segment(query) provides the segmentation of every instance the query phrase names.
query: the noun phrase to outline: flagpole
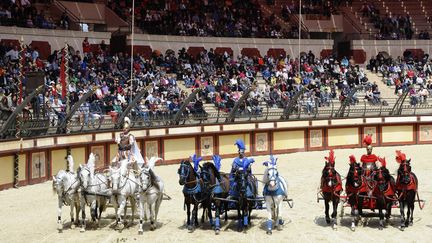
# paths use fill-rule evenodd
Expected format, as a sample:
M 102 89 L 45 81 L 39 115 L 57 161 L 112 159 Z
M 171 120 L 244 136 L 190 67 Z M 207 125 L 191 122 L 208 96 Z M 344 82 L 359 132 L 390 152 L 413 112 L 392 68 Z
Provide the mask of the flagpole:
M 134 57 L 134 25 L 135 5 L 135 0 L 133 0 L 132 3 L 132 12 L 131 31 L 131 65 L 130 82 L 130 91 L 131 89 L 130 97 L 130 101 L 128 102 L 132 102 L 133 90 L 134 72 L 133 68 L 134 60 L 133 55 Z
M 23 84 L 22 86 L 24 76 L 23 71 L 24 73 L 25 56 L 25 52 L 26 48 L 25 48 L 23 36 L 21 36 L 20 43 L 19 62 L 18 66 L 19 64 L 18 83 L 18 87 L 19 91 L 17 103 L 19 106 L 22 102 L 23 92 Z M 16 117 L 16 124 L 15 129 L 16 131 L 15 136 L 16 138 L 20 138 L 21 131 L 22 113 L 21 111 Z
M 66 98 L 65 113 L 68 114 L 70 110 L 70 99 L 68 90 L 69 80 L 68 81 L 69 77 L 69 54 L 68 50 L 69 50 L 67 41 L 65 41 L 65 46 L 63 54 L 64 56 L 64 74 L 65 90 Z M 66 124 L 66 133 L 69 133 L 69 126 L 70 120 L 68 120 Z

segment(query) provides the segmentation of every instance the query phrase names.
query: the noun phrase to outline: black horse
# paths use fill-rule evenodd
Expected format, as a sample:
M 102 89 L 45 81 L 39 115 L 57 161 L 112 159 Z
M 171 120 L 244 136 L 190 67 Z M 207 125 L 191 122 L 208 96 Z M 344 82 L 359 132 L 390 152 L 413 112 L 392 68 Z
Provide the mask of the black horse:
M 224 198 L 228 197 L 229 191 L 229 179 L 227 174 L 222 176 L 216 168 L 213 163 L 208 162 L 204 163 L 201 169 L 201 176 L 204 183 L 206 189 L 210 195 L 207 203 L 205 204 L 211 221 L 211 207 L 213 203 L 215 210 L 215 223 L 214 225 L 216 234 L 219 234 L 220 230 L 220 216 L 221 212 L 225 212 L 225 221 L 227 221 L 228 217 L 227 213 L 228 209 L 228 203 L 225 201 L 223 201 L 219 198 Z
M 395 183 L 394 179 L 390 174 L 389 170 L 384 166 L 380 166 L 382 167 L 378 168 L 373 172 L 372 177 L 376 183 L 373 192 L 373 196 L 376 201 L 376 205 L 375 209 L 378 209 L 379 213 L 379 230 L 382 230 L 384 227 L 384 217 L 387 221 L 390 219 L 391 211 L 393 203 L 397 200 L 395 193 Z M 383 210 L 386 210 L 386 213 L 384 214 Z
M 342 190 L 341 178 L 339 173 L 335 170 L 334 166 L 334 162 L 326 162 L 325 166 L 322 171 L 321 184 L 321 192 L 325 202 L 325 215 L 327 224 L 332 223 L 332 228 L 335 229 L 337 228 L 337 208 L 340 201 L 340 194 Z M 331 215 L 331 220 L 329 214 L 329 203 L 332 202 L 333 207 L 333 211 Z
M 236 195 L 233 196 L 237 199 L 238 227 L 238 230 L 241 231 L 250 224 L 250 217 L 252 210 L 255 205 L 255 200 L 257 196 L 257 180 L 250 172 L 247 166 L 243 167 L 239 167 L 234 176 L 235 186 L 234 190 Z
M 348 202 L 351 207 L 351 215 L 353 216 L 351 226 L 351 230 L 354 231 L 360 220 L 362 215 L 363 201 L 364 196 L 367 194 L 367 186 L 363 176 L 363 170 L 360 164 L 356 162 L 354 157 L 351 157 L 355 160 L 351 160 L 350 167 L 346 178 L 346 182 L 345 186 L 347 195 Z
M 400 229 L 404 230 L 405 227 L 412 226 L 413 222 L 413 214 L 415 202 L 415 197 L 417 193 L 418 185 L 418 180 L 415 174 L 411 170 L 410 160 L 401 161 L 398 171 L 397 179 L 396 184 L 396 189 L 398 196 L 399 200 L 399 204 L 401 216 L 401 222 Z M 405 208 L 407 208 L 407 216 L 405 219 Z
M 188 160 L 182 160 L 180 166 L 178 170 L 179 178 L 179 184 L 183 186 L 183 192 L 185 200 L 184 199 L 184 204 L 187 210 L 187 226 L 189 231 L 191 232 L 199 225 L 198 220 L 198 208 L 200 203 L 203 199 L 203 191 L 204 185 L 203 181 L 199 177 L 199 176 L 191 164 Z M 192 213 L 192 221 L 191 218 L 191 214 L 190 209 L 191 203 L 194 207 Z

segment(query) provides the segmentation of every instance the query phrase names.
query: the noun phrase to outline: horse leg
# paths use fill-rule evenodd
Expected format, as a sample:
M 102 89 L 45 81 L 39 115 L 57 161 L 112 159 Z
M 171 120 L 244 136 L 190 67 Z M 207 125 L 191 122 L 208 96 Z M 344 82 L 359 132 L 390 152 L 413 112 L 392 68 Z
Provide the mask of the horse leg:
M 139 235 L 142 235 L 143 233 L 143 225 L 144 209 L 144 201 L 143 196 L 144 195 L 140 194 L 139 199 L 140 218 L 139 227 L 138 231 Z
M 195 227 L 198 227 L 199 226 L 198 215 L 199 204 L 200 203 L 196 202 L 195 201 L 193 210 L 192 214 L 194 218 L 194 221 L 193 222 Z
M 97 218 L 98 220 L 98 227 L 100 227 L 100 224 L 102 212 L 104 212 L 106 208 L 106 198 L 102 197 L 100 198 L 99 199 L 99 213 Z
M 80 202 L 81 206 L 80 204 L 82 214 L 82 218 L 81 216 L 82 222 L 80 232 L 85 232 L 86 226 L 85 218 L 86 218 L 85 210 L 85 206 L 86 204 L 85 200 L 81 200 Z
M 90 206 L 91 213 L 91 217 L 93 222 L 96 221 L 97 217 L 97 200 L 92 200 L 92 202 Z
M 220 232 L 220 212 L 222 204 L 220 200 L 216 200 L 218 201 L 215 201 L 215 228 L 214 226 L 215 230 L 215 234 L 218 235 Z
M 329 198 L 325 196 L 324 195 L 325 207 L 325 219 L 327 224 L 330 224 L 331 220 L 330 222 L 329 209 Z
M 276 216 L 278 223 L 278 230 L 282 230 L 282 226 L 284 225 L 284 221 L 282 217 L 282 212 L 281 214 L 282 207 L 281 205 L 283 201 L 283 197 L 281 196 L 279 196 L 277 201 L 276 204 Z
M 242 215 L 241 210 L 240 206 L 241 207 L 239 203 L 238 203 L 237 207 L 238 219 L 238 231 L 241 232 L 242 230 L 242 225 L 243 227 L 242 220 Z
M 63 202 L 62 198 L 59 195 L 58 200 L 58 216 L 57 220 L 58 228 L 57 228 L 60 234 L 62 232 L 63 228 L 63 226 L 61 218 L 61 214 L 62 210 Z M 71 214 L 73 215 L 73 212 L 71 208 Z M 73 216 L 71 217 L 73 218 Z
M 384 215 L 383 210 L 384 206 L 383 203 L 386 204 L 384 203 L 386 202 L 381 202 L 379 206 L 379 230 L 383 230 L 384 226 Z
M 267 229 L 266 233 L 269 235 L 273 234 L 272 233 L 273 223 L 273 206 L 273 199 L 272 201 L 271 196 L 267 196 L 265 197 L 266 205 L 267 214 L 268 214 L 266 225 L 267 223 Z
M 71 228 L 73 229 L 75 225 L 74 224 L 74 220 L 75 222 L 74 217 L 74 213 L 75 203 L 72 201 L 70 204 L 70 210 L 71 224 Z
M 131 223 L 133 224 L 135 216 L 136 206 L 136 199 L 133 195 L 132 197 L 131 195 L 130 200 L 132 212 L 132 216 Z
M 338 226 L 337 219 L 337 210 L 339 202 L 339 198 L 333 198 L 332 203 L 333 207 L 333 211 L 331 216 L 332 218 L 332 223 L 333 223 L 332 227 L 335 231 L 337 228 L 337 224 Z
M 186 199 L 185 202 L 187 210 L 187 225 L 189 232 L 192 232 L 193 231 L 193 227 L 191 223 L 191 216 L 190 207 L 191 207 L 189 202 L 186 202 Z
M 122 230 L 125 226 L 122 219 L 121 215 L 122 215 L 124 209 L 126 212 L 125 208 L 127 201 L 125 197 L 121 196 L 120 197 L 120 203 L 117 215 L 117 220 L 118 224 L 117 228 L 120 230 Z
M 71 226 L 72 229 L 75 228 L 75 225 L 79 225 L 79 219 L 80 205 L 78 197 L 77 196 L 73 203 L 75 208 L 75 216 L 76 216 L 75 220 Z
M 150 213 L 150 224 L 151 224 L 150 226 L 152 231 L 156 229 L 155 214 L 155 209 L 157 201 L 155 200 L 154 202 L 149 205 Z
M 212 203 L 209 199 L 208 210 L 207 208 L 208 212 L 207 211 L 208 215 L 208 216 L 210 224 L 213 228 L 214 224 L 212 213 Z
M 408 225 L 406 226 L 412 226 L 413 224 L 413 213 L 414 209 L 415 197 L 416 193 L 414 192 L 412 197 L 409 198 L 407 204 L 409 205 L 407 205 L 408 207 L 407 220 L 409 219 Z

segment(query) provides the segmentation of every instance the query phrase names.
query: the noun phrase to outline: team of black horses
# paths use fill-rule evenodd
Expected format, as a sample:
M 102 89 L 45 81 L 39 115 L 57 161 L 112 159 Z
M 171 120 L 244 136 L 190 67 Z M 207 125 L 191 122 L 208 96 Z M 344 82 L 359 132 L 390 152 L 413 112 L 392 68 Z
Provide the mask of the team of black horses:
M 191 232 L 199 225 L 198 218 L 198 209 L 201 205 L 203 209 L 202 220 L 204 223 L 205 213 L 207 213 L 210 223 L 214 228 L 216 234 L 220 233 L 221 226 L 220 215 L 224 212 L 224 220 L 227 221 L 228 217 L 227 212 L 231 209 L 237 210 L 238 216 L 238 230 L 241 231 L 250 225 L 250 217 L 252 210 L 256 206 L 257 190 L 257 180 L 248 169 L 250 165 L 245 165 L 245 169 L 239 169 L 234 175 L 234 188 L 230 188 L 229 174 L 225 173 L 219 172 L 220 164 L 220 156 L 213 156 L 214 163 L 209 162 L 199 165 L 196 157 L 191 159 L 193 161 L 185 160 L 181 161 L 178 171 L 179 179 L 179 184 L 183 186 L 184 203 L 187 213 L 187 229 Z M 215 213 L 214 221 L 212 214 L 213 209 Z M 191 213 L 191 206 L 194 207 Z
M 378 157 L 379 165 L 368 171 L 365 167 L 358 163 L 353 155 L 350 156 L 349 170 L 345 180 L 345 189 L 346 195 L 342 196 L 343 189 L 341 176 L 335 169 L 334 151 L 330 151 L 330 156 L 326 158 L 325 166 L 322 172 L 321 183 L 319 195 L 321 195 L 325 203 L 325 211 L 326 223 L 331 224 L 334 229 L 337 228 L 337 209 L 340 201 L 346 201 L 344 206 L 350 206 L 352 215 L 351 230 L 354 231 L 359 222 L 363 223 L 367 223 L 366 215 L 363 210 L 368 209 L 373 211 L 378 210 L 379 224 L 378 228 L 381 230 L 385 227 L 385 222 L 389 223 L 392 208 L 399 206 L 400 210 L 400 224 L 399 228 L 403 230 L 407 227 L 413 225 L 413 215 L 415 203 L 417 200 L 422 208 L 418 194 L 418 181 L 416 176 L 411 169 L 411 160 L 406 158 L 405 154 L 400 151 L 396 151 L 397 155 L 396 160 L 399 164 L 396 181 L 386 166 L 386 159 Z M 329 205 L 331 201 L 333 209 L 330 219 L 329 212 Z M 405 217 L 405 210 L 407 213 Z

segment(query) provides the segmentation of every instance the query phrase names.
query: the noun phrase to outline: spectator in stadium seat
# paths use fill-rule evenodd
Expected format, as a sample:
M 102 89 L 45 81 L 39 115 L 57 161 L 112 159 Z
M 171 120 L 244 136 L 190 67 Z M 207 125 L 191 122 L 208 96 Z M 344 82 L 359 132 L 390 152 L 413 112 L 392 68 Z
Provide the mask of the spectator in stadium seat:
M 82 43 L 83 53 L 84 56 L 87 56 L 88 53 L 90 53 L 90 44 L 88 40 L 88 36 L 87 38 L 86 36 Z

